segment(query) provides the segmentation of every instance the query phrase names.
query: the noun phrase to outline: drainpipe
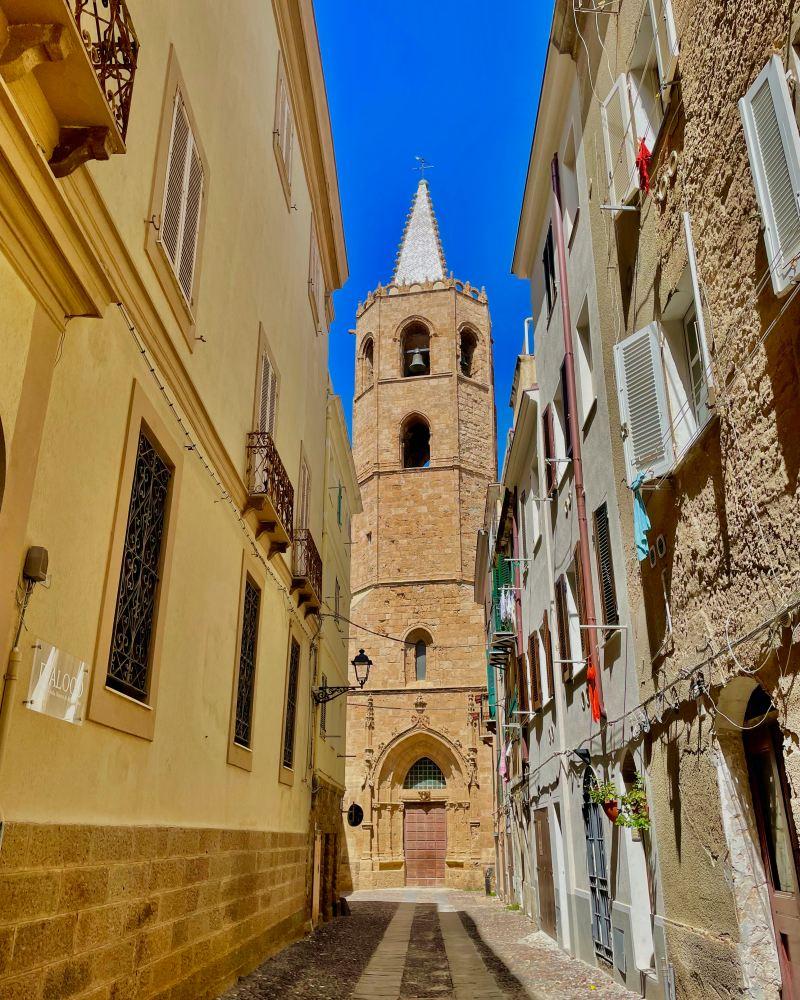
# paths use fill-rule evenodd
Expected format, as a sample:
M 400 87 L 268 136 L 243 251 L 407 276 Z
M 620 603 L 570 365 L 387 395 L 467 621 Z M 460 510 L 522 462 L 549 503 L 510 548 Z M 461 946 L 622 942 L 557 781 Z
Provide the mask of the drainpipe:
M 561 205 L 560 179 L 557 153 L 553 158 L 551 169 L 554 208 L 553 221 L 558 261 L 565 357 L 566 390 L 568 397 L 569 418 L 573 455 L 573 466 L 579 534 L 579 545 L 589 650 L 589 663 L 587 667 L 587 678 L 596 695 L 596 705 L 592 704 L 592 713 L 596 721 L 606 716 L 603 700 L 597 631 L 597 622 L 593 588 L 583 472 L 581 442 L 578 416 L 572 329 L 566 256 Z

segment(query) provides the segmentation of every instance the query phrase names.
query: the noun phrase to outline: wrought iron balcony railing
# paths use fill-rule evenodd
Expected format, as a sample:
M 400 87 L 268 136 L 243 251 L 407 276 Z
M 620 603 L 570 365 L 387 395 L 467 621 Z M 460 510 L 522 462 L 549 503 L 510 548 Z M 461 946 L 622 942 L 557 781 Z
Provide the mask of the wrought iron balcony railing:
M 293 554 L 293 589 L 301 592 L 300 603 L 309 602 L 310 607 L 319 608 L 321 604 L 322 590 L 322 561 L 309 528 L 297 528 L 294 533 Z
M 251 507 L 257 508 L 263 516 L 264 529 L 270 533 L 278 544 L 291 542 L 293 535 L 293 519 L 294 489 L 280 457 L 271 434 L 265 430 L 248 433 L 247 446 L 247 481 Z
M 101 88 L 112 112 L 123 140 L 126 136 L 139 49 L 139 44 L 125 0 L 73 0 L 75 20 Z

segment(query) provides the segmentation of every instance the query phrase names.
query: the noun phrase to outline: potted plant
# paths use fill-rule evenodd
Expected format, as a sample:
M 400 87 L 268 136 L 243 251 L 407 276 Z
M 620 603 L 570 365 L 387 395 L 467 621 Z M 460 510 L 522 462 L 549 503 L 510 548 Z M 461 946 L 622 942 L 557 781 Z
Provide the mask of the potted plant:
M 592 802 L 601 806 L 609 820 L 613 823 L 616 823 L 620 814 L 619 798 L 618 791 L 613 782 L 608 781 L 589 790 L 589 796 Z
M 619 815 L 616 821 L 617 825 L 628 827 L 637 831 L 649 830 L 651 824 L 643 776 L 637 772 L 633 785 L 621 798 Z

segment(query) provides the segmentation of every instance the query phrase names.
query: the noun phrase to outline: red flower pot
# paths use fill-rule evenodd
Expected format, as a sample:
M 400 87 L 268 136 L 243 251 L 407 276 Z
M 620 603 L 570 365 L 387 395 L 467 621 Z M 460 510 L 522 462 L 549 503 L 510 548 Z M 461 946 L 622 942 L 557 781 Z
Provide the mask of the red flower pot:
M 610 800 L 603 802 L 602 807 L 606 815 L 611 822 L 615 824 L 620 812 L 619 805 L 617 800 Z

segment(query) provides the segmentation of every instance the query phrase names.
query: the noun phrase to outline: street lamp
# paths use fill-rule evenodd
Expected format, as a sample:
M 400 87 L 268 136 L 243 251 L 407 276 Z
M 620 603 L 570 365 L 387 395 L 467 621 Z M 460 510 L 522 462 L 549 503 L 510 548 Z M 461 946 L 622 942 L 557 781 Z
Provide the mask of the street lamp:
M 358 685 L 330 686 L 326 684 L 312 690 L 313 698 L 317 704 L 328 702 L 346 693 L 363 689 L 368 679 L 372 662 L 362 647 L 352 661 Z

